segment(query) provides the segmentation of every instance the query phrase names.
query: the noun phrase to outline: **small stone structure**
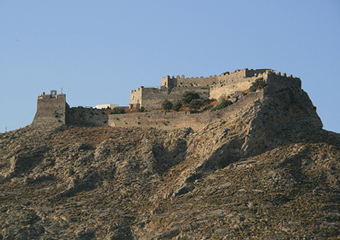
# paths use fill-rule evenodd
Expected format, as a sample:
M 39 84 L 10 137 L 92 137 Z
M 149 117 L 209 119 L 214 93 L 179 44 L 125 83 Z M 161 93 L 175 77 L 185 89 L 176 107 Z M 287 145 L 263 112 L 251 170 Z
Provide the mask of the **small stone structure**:
M 100 109 L 108 109 L 108 108 L 112 109 L 120 106 L 117 104 L 113 104 L 109 103 L 111 104 L 103 104 L 97 105 L 93 108 Z

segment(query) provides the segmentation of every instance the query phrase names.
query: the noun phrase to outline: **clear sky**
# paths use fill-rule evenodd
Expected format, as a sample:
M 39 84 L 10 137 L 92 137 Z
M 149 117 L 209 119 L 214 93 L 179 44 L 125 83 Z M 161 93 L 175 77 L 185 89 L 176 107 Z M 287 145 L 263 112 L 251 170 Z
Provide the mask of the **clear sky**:
M 122 105 L 128 105 L 130 91 L 142 85 L 148 87 L 158 87 L 161 83 L 161 77 L 168 75 L 184 75 L 189 77 L 218 75 L 223 72 L 246 68 L 269 68 L 301 78 L 303 88 L 310 96 L 327 130 L 340 133 L 340 0 L 287 0 L 283 1 L 263 0 L 152 0 L 57 0 L 0 0 L 0 132 L 24 127 L 32 122 L 36 109 L 37 96 L 43 91 L 47 93 L 51 90 L 64 91 L 70 106 L 94 106 L 98 104 L 112 103 Z

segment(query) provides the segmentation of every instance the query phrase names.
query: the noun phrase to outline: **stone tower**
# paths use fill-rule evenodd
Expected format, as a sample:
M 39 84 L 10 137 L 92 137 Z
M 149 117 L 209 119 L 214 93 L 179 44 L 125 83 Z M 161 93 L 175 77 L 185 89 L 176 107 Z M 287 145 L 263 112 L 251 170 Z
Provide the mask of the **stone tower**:
M 37 111 L 33 120 L 32 125 L 33 127 L 42 126 L 61 125 L 65 125 L 66 121 L 66 112 L 69 107 L 66 101 L 66 94 L 57 94 L 57 90 L 51 90 L 50 94 L 46 94 L 43 92 L 38 96 L 37 103 Z

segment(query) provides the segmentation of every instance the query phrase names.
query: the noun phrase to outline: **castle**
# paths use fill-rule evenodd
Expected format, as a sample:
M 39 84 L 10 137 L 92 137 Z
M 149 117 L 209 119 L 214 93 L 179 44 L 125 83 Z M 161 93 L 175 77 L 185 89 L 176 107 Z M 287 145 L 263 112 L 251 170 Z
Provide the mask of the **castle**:
M 291 75 L 282 74 L 270 69 L 246 69 L 233 71 L 232 73 L 226 72 L 220 75 L 216 75 L 207 77 L 186 78 L 184 75 L 180 76 L 166 76 L 161 79 L 161 87 L 157 88 L 146 88 L 142 86 L 135 90 L 131 90 L 129 108 L 139 108 L 143 107 L 148 110 L 157 109 L 161 109 L 161 104 L 164 99 L 174 102 L 181 99 L 184 92 L 189 91 L 193 91 L 199 93 L 201 98 L 218 100 L 222 97 L 229 97 L 233 94 L 248 90 L 257 78 L 262 78 L 271 89 L 280 89 L 290 86 L 301 88 L 301 80 Z M 152 112 L 129 114 L 120 114 L 106 115 L 102 109 L 82 108 L 70 108 L 66 101 L 66 94 L 59 94 L 54 90 L 49 94 L 42 93 L 38 98 L 37 107 L 37 111 L 32 124 L 33 127 L 48 125 L 58 125 L 79 124 L 120 126 L 124 127 L 133 126 L 139 127 L 150 126 L 163 122 L 169 122 L 169 119 L 173 120 L 179 118 L 178 126 L 183 126 L 183 113 L 168 113 L 167 116 L 158 112 Z M 187 123 L 194 123 L 202 122 L 203 115 L 195 114 L 185 114 Z
M 169 101 L 173 102 L 181 98 L 182 94 L 186 91 L 194 91 L 200 94 L 201 98 L 208 99 L 218 99 L 223 96 L 226 97 L 231 94 L 243 90 L 248 89 L 257 78 L 261 78 L 265 81 L 267 81 L 269 75 L 275 74 L 275 71 L 268 69 L 257 69 L 255 70 L 246 68 L 242 70 L 237 70 L 231 73 L 227 72 L 217 76 L 217 75 L 206 77 L 186 78 L 184 75 L 180 76 L 167 76 L 161 79 L 161 88 L 146 88 L 142 86 L 130 92 L 130 108 L 136 108 L 143 107 L 150 109 L 160 108 L 161 104 L 164 99 L 168 99 Z M 287 77 L 284 72 L 283 77 Z M 292 78 L 291 74 L 288 78 Z M 280 76 L 280 73 L 276 74 Z

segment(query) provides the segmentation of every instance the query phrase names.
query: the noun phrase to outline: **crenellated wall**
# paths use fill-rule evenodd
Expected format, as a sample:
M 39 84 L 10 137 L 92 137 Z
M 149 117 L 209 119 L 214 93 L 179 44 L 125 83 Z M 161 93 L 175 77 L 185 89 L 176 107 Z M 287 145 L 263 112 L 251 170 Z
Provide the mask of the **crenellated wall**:
M 257 70 L 253 70 L 243 69 L 245 70 L 240 70 L 236 72 L 228 74 L 218 76 L 217 80 L 214 84 L 210 86 L 210 99 L 218 99 L 222 97 L 226 97 L 229 95 L 239 91 L 243 91 L 249 89 L 252 84 L 256 79 L 261 78 L 265 81 L 267 81 L 267 77 L 269 72 L 273 72 L 273 70 L 263 69 Z
M 139 108 L 141 106 L 142 98 L 142 91 L 144 88 L 142 85 L 141 87 L 136 89 L 137 90 L 131 90 L 130 95 L 130 108 Z
M 31 126 L 35 127 L 47 125 L 64 125 L 66 121 L 66 111 L 69 107 L 66 101 L 66 94 L 57 94 L 57 90 L 52 90 L 49 95 L 43 92 L 38 96 L 37 103 L 37 111 Z
M 261 78 L 267 83 L 267 87 L 261 92 L 265 93 L 278 93 L 289 88 L 301 89 L 301 80 L 291 75 L 282 74 L 269 69 L 244 69 L 230 73 L 226 73 L 216 76 L 216 75 L 205 78 L 201 77 L 197 78 L 186 78 L 185 76 L 169 77 L 162 78 L 162 86 L 159 88 L 145 88 L 142 86 L 136 90 L 132 90 L 130 96 L 130 107 L 133 108 L 145 107 L 147 109 L 161 109 L 161 105 L 164 99 L 167 99 L 173 103 L 180 99 L 185 91 L 194 91 L 200 94 L 202 98 L 218 99 L 222 96 L 229 96 L 236 92 L 247 90 L 256 79 Z M 34 127 L 48 125 L 108 125 L 112 126 L 159 127 L 166 129 L 193 126 L 200 126 L 210 121 L 214 114 L 193 114 L 180 112 L 178 113 L 162 113 L 156 112 L 106 115 L 103 110 L 88 108 L 69 108 L 67 103 L 65 94 L 59 94 L 53 89 L 50 94 L 41 93 L 37 101 L 37 110 L 32 125 Z M 236 104 L 232 104 L 228 109 L 236 109 L 240 102 L 253 101 L 253 97 L 261 93 L 243 93 L 241 98 L 237 100 Z
M 211 99 L 218 99 L 221 97 L 226 96 L 225 97 L 238 91 L 242 91 L 248 89 L 257 78 L 263 78 L 266 82 L 268 73 L 274 71 L 270 69 L 248 69 L 246 68 L 241 70 L 237 70 L 231 73 L 227 72 L 221 75 L 212 75 L 208 77 L 193 77 L 189 78 L 184 76 L 167 76 L 162 78 L 160 88 L 145 88 L 141 87 L 131 91 L 130 100 L 130 108 L 137 108 L 141 106 L 151 109 L 155 109 L 160 108 L 161 104 L 164 99 L 168 99 L 172 102 L 179 100 L 185 91 L 194 91 L 200 93 L 202 98 Z

